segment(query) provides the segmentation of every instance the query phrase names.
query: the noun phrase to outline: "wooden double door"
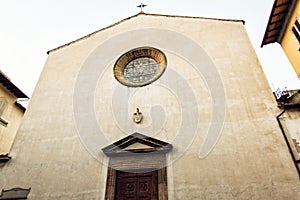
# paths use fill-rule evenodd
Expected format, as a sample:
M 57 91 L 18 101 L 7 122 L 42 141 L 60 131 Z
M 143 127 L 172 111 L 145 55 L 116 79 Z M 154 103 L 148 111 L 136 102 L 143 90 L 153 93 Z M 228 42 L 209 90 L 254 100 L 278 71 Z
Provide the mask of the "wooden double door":
M 147 172 L 129 172 L 117 171 L 116 176 L 116 181 L 115 200 L 157 200 L 158 198 L 158 171 L 156 170 L 151 171 Z

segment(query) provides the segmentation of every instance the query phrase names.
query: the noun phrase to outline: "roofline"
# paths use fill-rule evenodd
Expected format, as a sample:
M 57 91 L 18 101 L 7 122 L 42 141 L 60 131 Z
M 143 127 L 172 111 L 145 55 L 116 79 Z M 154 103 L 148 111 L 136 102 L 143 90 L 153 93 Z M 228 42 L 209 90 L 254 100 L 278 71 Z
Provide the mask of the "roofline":
M 271 42 L 267 42 L 265 41 L 267 36 L 268 30 L 268 28 L 271 23 L 273 15 L 277 6 L 278 0 L 275 0 L 273 5 L 272 8 L 267 25 L 265 31 L 263 39 L 261 43 L 261 47 L 263 47 L 265 45 L 276 42 L 281 43 L 284 34 L 287 28 L 288 22 L 291 15 L 295 8 L 297 1 L 298 0 L 291 0 L 291 5 L 288 9 L 288 13 L 285 16 L 283 26 L 281 28 L 279 36 L 277 36 L 276 41 Z M 274 37 L 276 37 L 275 35 Z
M 267 45 L 265 44 L 264 43 L 265 39 L 267 35 L 268 27 L 271 22 L 272 18 L 272 14 L 274 13 L 277 3 L 278 0 L 275 0 L 272 7 L 271 13 L 270 13 L 267 25 L 265 29 L 264 35 L 261 43 L 261 47 L 262 49 L 263 45 Z
M 55 48 L 48 51 L 47 52 L 48 56 L 51 53 L 60 49 L 68 46 L 77 42 L 81 40 L 86 39 L 100 32 L 110 28 L 136 17 L 140 15 L 150 16 L 161 17 L 167 17 L 178 18 L 197 19 L 201 19 L 214 20 L 221 21 L 236 22 L 240 22 L 244 24 L 245 24 L 245 21 L 243 20 L 231 19 L 210 18 L 204 17 L 183 16 L 179 15 L 169 15 L 157 14 L 153 14 L 141 12 L 137 13 L 139 14 L 134 15 L 119 21 L 115 23 L 101 29 L 91 33 L 78 39 L 72 41 L 61 46 Z
M 26 108 L 24 106 L 17 101 L 15 103 L 16 107 L 18 107 L 24 114 L 26 110 Z
M 24 98 L 29 99 L 29 97 L 24 93 L 15 85 L 14 85 L 8 77 L 0 70 L 0 84 L 1 84 L 13 95 L 17 98 Z
M 288 13 L 287 14 L 284 24 L 282 28 L 282 30 L 278 38 L 278 42 L 281 43 L 285 32 L 286 32 L 288 24 L 288 22 L 294 10 L 297 3 L 297 0 L 292 0 L 291 8 L 290 8 Z

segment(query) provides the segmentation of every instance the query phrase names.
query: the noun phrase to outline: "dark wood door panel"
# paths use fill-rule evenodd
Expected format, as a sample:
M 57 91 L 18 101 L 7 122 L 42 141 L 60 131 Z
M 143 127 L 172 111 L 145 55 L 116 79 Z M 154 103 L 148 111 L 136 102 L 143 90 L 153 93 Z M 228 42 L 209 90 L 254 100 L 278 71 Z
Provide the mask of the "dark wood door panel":
M 158 199 L 158 195 L 157 176 L 157 171 L 158 170 L 144 173 L 133 173 L 127 172 L 117 171 L 117 181 L 115 195 L 116 193 L 115 199 L 118 200 L 154 200 Z

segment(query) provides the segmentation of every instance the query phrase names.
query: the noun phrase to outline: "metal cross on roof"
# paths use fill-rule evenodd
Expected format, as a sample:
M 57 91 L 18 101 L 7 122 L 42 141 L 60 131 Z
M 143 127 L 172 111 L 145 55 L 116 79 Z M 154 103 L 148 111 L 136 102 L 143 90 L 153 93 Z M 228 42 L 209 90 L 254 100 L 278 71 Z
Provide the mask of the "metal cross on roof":
M 147 6 L 148 5 L 146 5 L 142 3 L 141 4 L 136 7 L 138 7 L 142 10 L 140 11 L 143 12 L 143 8 Z

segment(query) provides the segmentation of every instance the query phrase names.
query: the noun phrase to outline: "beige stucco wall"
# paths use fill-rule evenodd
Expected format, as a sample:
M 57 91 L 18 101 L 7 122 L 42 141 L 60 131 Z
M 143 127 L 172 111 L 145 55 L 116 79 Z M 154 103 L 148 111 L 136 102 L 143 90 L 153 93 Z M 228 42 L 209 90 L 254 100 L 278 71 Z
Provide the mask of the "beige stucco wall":
M 26 188 L 31 187 L 30 199 L 104 199 L 107 165 L 107 159 L 101 151 L 103 147 L 136 131 L 173 144 L 173 153 L 168 155 L 168 177 L 169 199 L 298 199 L 300 195 L 299 178 L 284 142 L 275 117 L 280 111 L 276 108 L 273 96 L 255 53 L 242 23 L 237 21 L 226 21 L 207 19 L 139 15 L 50 53 L 29 105 L 26 116 L 20 128 L 11 154 L 13 159 L 0 169 L 0 173 L 4 176 L 0 181 L 0 188 L 22 187 Z M 141 88 L 128 88 L 121 86 L 115 79 L 113 73 L 113 64 L 122 53 L 138 46 L 154 46 L 161 49 L 166 54 L 168 62 L 167 70 L 157 82 Z M 107 46 L 103 56 L 98 54 L 104 44 L 112 44 L 130 31 L 141 30 L 147 32 L 146 28 L 153 28 L 157 30 L 168 30 L 188 38 L 199 46 L 204 52 L 195 52 L 192 46 L 183 46 L 178 50 L 193 56 L 203 58 L 203 62 L 195 63 L 207 70 L 206 66 L 214 67 L 220 75 L 220 80 L 208 73 L 201 73 L 195 64 L 176 52 L 166 48 L 162 48 L 159 43 L 167 45 L 173 38 L 159 38 L 165 35 L 147 35 L 119 41 L 116 45 Z M 212 95 L 207 80 L 221 81 L 225 94 L 224 104 L 225 108 L 225 118 L 213 116 L 217 94 Z M 222 127 L 217 143 L 207 156 L 198 156 L 210 127 L 221 123 Z M 174 82 L 172 73 L 179 73 L 181 80 L 187 84 L 195 96 L 183 95 L 183 102 L 178 96 L 185 92 L 180 81 L 173 86 L 163 85 L 169 82 Z M 192 139 L 189 135 L 194 126 L 194 116 L 182 119 L 184 108 L 193 108 L 198 114 L 196 132 Z M 138 106 L 145 117 L 139 126 L 132 122 L 132 114 Z M 89 76 L 94 80 L 93 72 L 99 75 L 91 91 L 78 91 L 81 85 L 89 84 Z M 187 140 L 191 140 L 187 150 L 183 150 L 182 143 L 173 141 L 180 132 L 181 127 L 186 133 L 180 136 L 183 144 Z M 86 99 L 82 99 L 80 108 L 76 107 L 79 97 L 73 95 L 81 92 L 85 98 L 87 93 L 92 95 L 93 105 Z M 96 127 L 91 120 L 85 120 L 92 108 L 95 116 Z M 105 136 L 105 141 L 94 140 L 90 138 L 100 138 L 99 131 Z M 117 90 L 123 99 L 113 99 Z M 78 77 L 88 76 L 78 85 Z M 177 160 L 172 160 L 172 156 L 181 152 Z M 172 48 L 176 49 L 176 43 L 171 43 Z M 159 105 L 158 111 L 152 108 Z M 86 129 L 85 124 L 91 124 Z M 87 69 L 95 71 L 82 71 Z
M 5 100 L 7 103 L 5 108 L 1 116 L 0 117 L 8 123 L 6 127 L 4 125 L 0 125 L 0 154 L 5 154 L 9 153 L 15 138 L 18 129 L 24 114 L 22 110 L 15 105 L 15 103 L 17 100 L 17 98 L 11 94 L 8 90 L 1 85 L 0 88 L 0 98 Z
M 286 31 L 284 34 L 281 44 L 284 51 L 294 69 L 298 77 L 299 79 L 300 77 L 300 60 L 299 47 L 300 49 L 299 43 L 292 31 L 293 26 L 297 18 L 299 21 L 300 14 L 300 3 L 298 0 L 295 7 L 295 8 L 293 12 L 290 17 L 290 19 L 288 23 Z

